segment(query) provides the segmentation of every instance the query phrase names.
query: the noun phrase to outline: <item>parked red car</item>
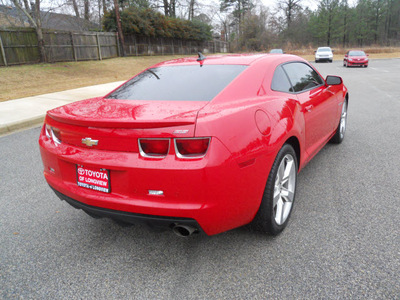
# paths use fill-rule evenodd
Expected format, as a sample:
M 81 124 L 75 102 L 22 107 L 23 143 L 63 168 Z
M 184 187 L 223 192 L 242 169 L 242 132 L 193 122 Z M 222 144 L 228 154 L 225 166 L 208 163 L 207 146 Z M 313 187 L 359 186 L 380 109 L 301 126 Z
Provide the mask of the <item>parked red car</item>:
M 199 231 L 212 235 L 253 222 L 257 229 L 275 235 L 282 231 L 288 222 L 295 196 L 297 174 L 328 141 L 339 143 L 343 140 L 346 127 L 348 92 L 340 77 L 329 76 L 325 79 L 304 59 L 291 55 L 233 55 L 178 59 L 158 64 L 142 72 L 106 96 L 77 102 L 48 111 L 39 141 L 45 177 L 49 185 L 61 199 L 95 217 L 107 217 L 127 223 L 143 222 L 151 226 L 171 228 L 177 235 L 186 236 Z
M 357 66 L 368 67 L 368 65 L 369 61 L 368 56 L 364 51 L 360 50 L 351 50 L 346 53 L 343 61 L 343 65 L 344 67 Z

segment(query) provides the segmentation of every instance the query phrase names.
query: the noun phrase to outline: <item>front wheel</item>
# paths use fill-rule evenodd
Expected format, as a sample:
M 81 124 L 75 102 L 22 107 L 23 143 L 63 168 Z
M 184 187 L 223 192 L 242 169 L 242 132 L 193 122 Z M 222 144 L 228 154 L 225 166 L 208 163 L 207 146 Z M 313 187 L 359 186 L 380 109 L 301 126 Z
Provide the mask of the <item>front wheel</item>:
M 330 142 L 333 143 L 340 144 L 343 140 L 344 138 L 347 125 L 347 103 L 345 99 L 342 106 L 342 110 L 340 119 L 339 124 L 336 130 L 335 135 L 331 138 Z
M 285 144 L 278 153 L 270 172 L 266 185 L 259 210 L 254 220 L 254 224 L 257 230 L 268 233 L 272 235 L 277 235 L 286 227 L 291 213 L 295 196 L 298 166 L 296 153 L 291 145 Z

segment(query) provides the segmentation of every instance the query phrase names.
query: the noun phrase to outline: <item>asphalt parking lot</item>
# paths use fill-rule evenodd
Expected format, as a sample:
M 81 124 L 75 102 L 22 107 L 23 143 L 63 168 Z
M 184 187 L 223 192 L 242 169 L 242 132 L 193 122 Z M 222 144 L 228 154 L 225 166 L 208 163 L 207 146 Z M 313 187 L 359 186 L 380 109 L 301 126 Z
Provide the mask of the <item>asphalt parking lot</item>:
M 154 232 L 145 227 L 137 226 L 123 228 L 106 219 L 96 220 L 60 201 L 45 183 L 37 141 L 40 127 L 0 137 L 0 299 L 268 299 L 400 299 L 400 157 L 399 153 L 400 137 L 400 59 L 371 60 L 369 68 L 343 68 L 341 61 L 314 64 L 322 75 L 341 75 L 349 90 L 350 97 L 346 138 L 341 145 L 327 145 L 306 167 L 299 175 L 296 202 L 289 226 L 280 236 L 272 238 L 243 227 L 211 237 L 196 235 L 186 239 L 175 236 L 172 232 Z

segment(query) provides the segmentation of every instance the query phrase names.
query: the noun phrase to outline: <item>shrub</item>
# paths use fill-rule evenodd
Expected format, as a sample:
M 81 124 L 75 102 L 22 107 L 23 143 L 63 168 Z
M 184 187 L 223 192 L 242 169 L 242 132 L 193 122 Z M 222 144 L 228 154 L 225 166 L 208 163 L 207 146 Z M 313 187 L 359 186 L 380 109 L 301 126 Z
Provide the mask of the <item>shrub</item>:
M 124 34 L 134 34 L 152 37 L 162 37 L 182 39 L 187 39 L 201 41 L 210 40 L 212 37 L 211 30 L 211 26 L 196 20 L 192 21 L 168 17 L 149 8 L 142 8 L 130 7 L 121 12 L 121 18 L 122 30 Z M 106 31 L 117 31 L 115 12 L 113 9 L 104 15 L 103 26 Z

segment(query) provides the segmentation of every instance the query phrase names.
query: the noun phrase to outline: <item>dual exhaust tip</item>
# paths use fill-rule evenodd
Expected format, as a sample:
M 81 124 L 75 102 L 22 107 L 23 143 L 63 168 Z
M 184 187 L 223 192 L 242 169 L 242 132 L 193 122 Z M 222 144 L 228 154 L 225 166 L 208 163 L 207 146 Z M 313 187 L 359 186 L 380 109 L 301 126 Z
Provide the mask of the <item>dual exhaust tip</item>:
M 195 233 L 197 233 L 200 231 L 196 228 L 191 226 L 179 224 L 174 224 L 172 228 L 172 231 L 177 235 L 181 237 L 188 237 Z

